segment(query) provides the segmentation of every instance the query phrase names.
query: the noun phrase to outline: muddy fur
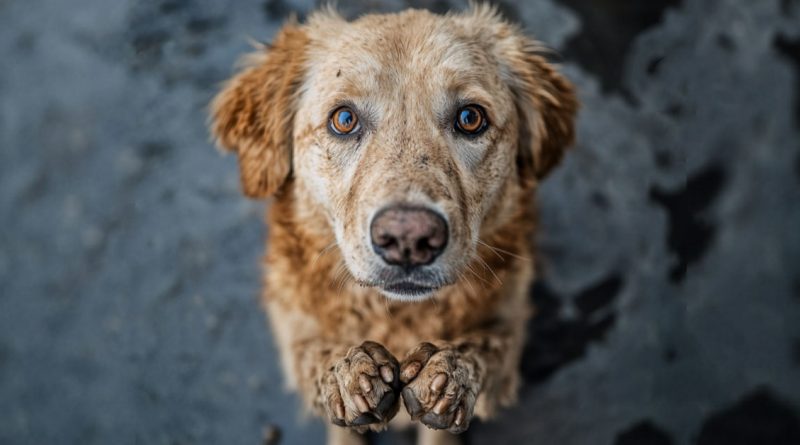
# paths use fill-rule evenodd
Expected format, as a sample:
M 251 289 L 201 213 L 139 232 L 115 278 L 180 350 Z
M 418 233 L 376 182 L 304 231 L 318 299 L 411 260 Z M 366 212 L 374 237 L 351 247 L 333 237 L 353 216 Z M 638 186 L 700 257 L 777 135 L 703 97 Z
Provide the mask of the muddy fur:
M 330 10 L 317 12 L 304 24 L 286 23 L 271 45 L 246 58 L 244 68 L 228 82 L 212 104 L 212 131 L 221 147 L 239 154 L 243 192 L 252 197 L 274 196 L 268 212 L 269 235 L 263 298 L 279 346 L 286 379 L 302 396 L 309 410 L 344 428 L 359 432 L 384 429 L 401 409 L 426 426 L 456 433 L 466 430 L 473 415 L 485 418 L 515 401 L 525 322 L 532 312 L 527 297 L 535 260 L 531 245 L 535 227 L 534 196 L 537 185 L 558 162 L 573 139 L 573 122 L 577 104 L 571 84 L 541 57 L 542 47 L 503 20 L 492 7 L 476 6 L 465 12 L 441 16 L 417 9 L 389 15 L 368 15 L 349 23 Z M 392 273 L 369 246 L 369 221 L 378 209 L 397 202 L 429 205 L 447 217 L 450 232 L 447 248 L 426 273 L 437 289 L 427 296 L 400 298 L 382 289 Z M 452 116 L 462 103 L 477 103 L 484 107 L 490 124 L 485 133 L 470 139 L 452 129 Z M 331 112 L 342 105 L 354 109 L 362 126 L 360 133 L 346 137 L 333 136 L 327 125 Z M 332 441 L 354 441 L 357 435 L 331 434 Z

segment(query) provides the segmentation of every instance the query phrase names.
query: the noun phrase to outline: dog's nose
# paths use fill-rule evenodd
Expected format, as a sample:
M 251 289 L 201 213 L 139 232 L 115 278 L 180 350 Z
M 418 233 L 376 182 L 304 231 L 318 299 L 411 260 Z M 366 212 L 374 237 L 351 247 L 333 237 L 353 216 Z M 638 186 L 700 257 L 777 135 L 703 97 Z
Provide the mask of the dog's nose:
M 437 213 L 425 208 L 396 206 L 381 210 L 374 218 L 370 227 L 371 241 L 375 252 L 389 264 L 410 268 L 431 263 L 444 249 L 448 240 L 448 229 L 446 221 Z

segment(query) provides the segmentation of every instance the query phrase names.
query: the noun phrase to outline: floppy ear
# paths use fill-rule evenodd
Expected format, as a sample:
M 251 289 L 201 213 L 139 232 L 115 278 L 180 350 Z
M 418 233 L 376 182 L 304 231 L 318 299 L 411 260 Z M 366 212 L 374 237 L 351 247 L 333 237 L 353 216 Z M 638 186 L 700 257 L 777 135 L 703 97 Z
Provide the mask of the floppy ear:
M 512 44 L 505 56 L 511 80 L 509 80 L 520 119 L 520 145 L 518 149 L 518 169 L 524 184 L 530 184 L 545 177 L 560 161 L 565 151 L 574 141 L 574 122 L 578 104 L 574 89 L 571 83 L 564 77 L 541 55 L 542 47 L 515 31 Z
M 235 151 L 238 155 L 242 187 L 245 195 L 256 198 L 266 197 L 277 191 L 290 175 L 292 162 L 293 119 L 296 111 L 297 94 L 305 72 L 307 37 L 304 31 L 295 22 L 284 26 L 277 34 L 272 45 L 246 57 L 243 70 L 227 82 L 211 104 L 211 130 L 218 144 L 226 150 Z

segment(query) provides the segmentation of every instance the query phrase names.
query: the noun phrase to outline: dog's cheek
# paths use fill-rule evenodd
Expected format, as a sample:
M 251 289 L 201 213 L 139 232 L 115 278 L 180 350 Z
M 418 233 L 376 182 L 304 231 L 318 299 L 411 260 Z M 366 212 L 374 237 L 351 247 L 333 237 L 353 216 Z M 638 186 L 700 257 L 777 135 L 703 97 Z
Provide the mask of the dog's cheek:
M 345 225 L 341 223 L 337 229 L 337 241 L 345 264 L 350 273 L 358 280 L 368 281 L 371 275 L 371 270 L 369 258 L 368 244 L 361 241 L 356 231 L 350 231 L 344 230 Z
M 482 170 L 481 175 L 475 178 L 477 193 L 475 197 L 477 205 L 480 210 L 480 217 L 475 223 L 480 231 L 482 224 L 492 224 L 492 220 L 501 221 L 507 218 L 511 207 L 516 207 L 516 201 L 514 197 L 518 195 L 519 184 L 516 173 L 516 156 L 515 143 L 507 136 L 498 141 L 495 156 L 488 160 L 486 167 Z
M 330 174 L 326 172 L 326 168 L 320 161 L 319 157 L 315 155 L 315 147 L 311 146 L 305 146 L 301 150 L 297 150 L 294 161 L 294 176 L 301 185 L 308 193 L 313 200 L 316 206 L 327 209 L 331 197 L 329 195 L 329 180 Z

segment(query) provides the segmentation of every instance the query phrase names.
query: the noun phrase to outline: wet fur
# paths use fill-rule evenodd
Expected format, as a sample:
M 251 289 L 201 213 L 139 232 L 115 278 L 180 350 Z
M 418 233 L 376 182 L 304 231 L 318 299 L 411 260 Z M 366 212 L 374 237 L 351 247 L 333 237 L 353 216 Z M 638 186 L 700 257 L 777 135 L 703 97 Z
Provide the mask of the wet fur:
M 556 165 L 573 139 L 573 121 L 577 106 L 572 86 L 541 55 L 541 46 L 501 19 L 492 8 L 477 6 L 464 13 L 441 16 L 413 10 L 391 15 L 369 15 L 347 23 L 332 11 L 317 12 L 306 24 L 287 23 L 271 45 L 248 57 L 244 69 L 228 82 L 212 104 L 212 131 L 221 147 L 238 153 L 244 194 L 254 197 L 274 196 L 268 215 L 269 236 L 263 301 L 271 320 L 288 384 L 302 395 L 308 409 L 324 417 L 330 416 L 330 392 L 325 382 L 344 357 L 357 356 L 357 347 L 367 340 L 377 342 L 400 361 L 426 341 L 436 346 L 437 357 L 457 357 L 450 360 L 428 360 L 431 371 L 449 372 L 447 366 L 469 370 L 459 374 L 463 387 L 475 392 L 474 414 L 486 418 L 515 401 L 519 380 L 518 369 L 524 338 L 524 325 L 532 312 L 527 295 L 533 277 L 534 253 L 531 248 L 536 219 L 532 201 L 538 182 Z M 357 96 L 372 90 L 372 102 L 422 104 L 406 97 L 418 93 L 410 86 L 426 80 L 427 68 L 463 57 L 485 68 L 437 72 L 444 82 L 462 82 L 466 72 L 502 102 L 497 108 L 509 111 L 495 119 L 498 128 L 492 133 L 482 160 L 462 158 L 460 164 L 444 151 L 426 150 L 444 143 L 434 124 L 374 130 L 371 141 L 386 150 L 368 150 L 356 161 L 327 141 L 324 114 L 312 93 L 325 97 L 327 82 L 343 76 L 358 80 L 376 77 L 372 84 L 336 84 L 340 94 Z M 432 298 L 414 303 L 389 300 L 356 272 L 367 269 L 357 230 L 369 210 L 382 202 L 421 195 L 438 201 L 458 224 L 452 231 L 454 256 L 444 258 L 456 272 Z M 410 69 L 397 75 L 421 76 L 392 90 L 373 70 L 390 74 L 398 59 Z M 359 29 L 346 48 L 331 48 L 326 43 L 353 25 Z M 340 190 L 319 190 L 314 174 L 324 181 L 347 177 L 348 185 Z M 459 42 L 465 54 L 445 55 L 449 42 Z M 425 109 L 403 110 L 410 116 L 424 116 Z M 306 147 L 329 147 L 312 156 Z M 376 398 L 391 389 L 378 387 Z M 487 168 L 467 168 L 473 163 Z M 375 52 L 376 41 L 384 47 Z M 385 421 L 372 428 L 386 427 Z

